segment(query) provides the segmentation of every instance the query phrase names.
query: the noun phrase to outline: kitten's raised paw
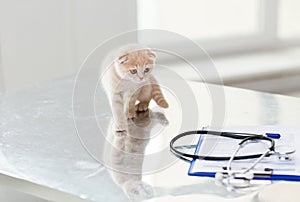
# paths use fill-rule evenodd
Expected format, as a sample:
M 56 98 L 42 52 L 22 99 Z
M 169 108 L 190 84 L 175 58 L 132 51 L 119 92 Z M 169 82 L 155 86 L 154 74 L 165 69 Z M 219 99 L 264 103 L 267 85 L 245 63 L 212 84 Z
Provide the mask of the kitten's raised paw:
M 138 103 L 135 107 L 136 111 L 141 112 L 147 111 L 148 110 L 149 102 L 142 102 Z
M 163 108 L 168 108 L 169 107 L 169 103 L 168 105 L 167 101 L 163 100 L 158 103 L 160 107 L 161 106 Z

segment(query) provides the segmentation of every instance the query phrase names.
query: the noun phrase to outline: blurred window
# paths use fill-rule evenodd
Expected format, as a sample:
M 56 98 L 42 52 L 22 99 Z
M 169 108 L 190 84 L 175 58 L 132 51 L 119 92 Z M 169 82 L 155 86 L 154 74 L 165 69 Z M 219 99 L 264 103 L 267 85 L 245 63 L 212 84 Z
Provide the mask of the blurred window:
M 140 9 L 138 12 L 138 24 L 139 28 L 144 29 L 152 28 L 159 29 L 164 29 L 178 33 L 193 39 L 197 39 L 216 38 L 229 36 L 244 35 L 257 34 L 260 30 L 259 22 L 257 18 L 259 13 L 260 5 L 259 0 L 228 0 L 224 1 L 216 0 L 191 0 L 185 1 L 163 0 L 140 0 Z
M 300 36 L 300 1 L 298 0 L 283 0 L 279 1 L 279 11 L 278 32 L 280 37 L 283 38 L 296 38 Z
M 265 48 L 269 48 L 280 47 L 290 45 L 299 45 L 300 28 L 299 24 L 300 20 L 300 0 L 228 0 L 224 1 L 216 0 L 190 0 L 186 1 L 162 0 L 137 0 L 138 29 L 161 29 L 175 32 L 185 36 L 197 42 L 209 51 L 220 53 L 231 52 L 238 52 L 242 50 L 255 50 Z M 293 41 L 289 41 L 292 37 Z

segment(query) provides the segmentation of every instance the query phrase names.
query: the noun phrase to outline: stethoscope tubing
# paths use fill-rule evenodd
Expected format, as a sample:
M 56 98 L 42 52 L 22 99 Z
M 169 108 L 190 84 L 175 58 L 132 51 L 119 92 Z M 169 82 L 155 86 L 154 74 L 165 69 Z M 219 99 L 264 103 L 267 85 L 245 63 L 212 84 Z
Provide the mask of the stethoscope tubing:
M 270 151 L 274 151 L 275 147 L 275 141 L 271 138 L 264 136 L 264 135 L 248 133 L 230 132 L 213 131 L 203 130 L 193 130 L 195 131 L 190 131 L 184 132 L 174 137 L 170 142 L 170 151 L 177 157 L 181 159 L 186 161 L 190 161 L 193 159 L 197 159 L 215 161 L 228 161 L 233 156 L 206 156 L 193 154 L 185 153 L 181 151 L 180 151 L 174 147 L 175 142 L 181 138 L 187 136 L 200 134 L 198 135 L 210 135 L 236 139 L 240 139 L 239 145 L 241 145 L 248 141 L 255 140 L 265 140 L 270 142 L 270 147 L 267 149 Z M 239 160 L 252 159 L 261 157 L 265 153 L 260 153 L 256 154 L 235 156 L 232 160 Z

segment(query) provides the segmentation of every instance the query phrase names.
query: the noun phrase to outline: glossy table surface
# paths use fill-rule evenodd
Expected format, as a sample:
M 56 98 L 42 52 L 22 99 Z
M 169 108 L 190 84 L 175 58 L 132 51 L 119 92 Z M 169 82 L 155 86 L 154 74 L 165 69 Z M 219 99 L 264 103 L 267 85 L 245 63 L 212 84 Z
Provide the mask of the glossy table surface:
M 196 200 L 213 201 L 268 201 L 268 196 L 273 202 L 281 195 L 274 190 L 281 190 L 285 187 L 289 187 L 289 191 L 299 189 L 299 185 L 295 183 L 278 183 L 264 187 L 264 196 L 260 191 L 242 195 L 228 192 L 224 187 L 217 186 L 213 179 L 192 177 L 187 175 L 189 164 L 175 158 L 169 151 L 169 140 L 180 132 L 209 125 L 218 126 L 248 126 L 265 125 L 300 126 L 300 99 L 286 96 L 269 94 L 240 89 L 205 84 L 193 82 L 187 82 L 193 96 L 177 96 L 164 89 L 170 108 L 163 110 L 152 103 L 150 111 L 138 114 L 135 120 L 128 120 L 128 136 L 119 138 L 115 137 L 111 128 L 112 119 L 110 110 L 105 94 L 100 90 L 95 93 L 94 114 L 88 113 L 79 110 L 84 103 L 79 96 L 75 102 L 73 93 L 74 79 L 70 78 L 46 83 L 6 94 L 0 95 L 0 161 L 1 183 L 12 187 L 23 192 L 51 201 L 129 201 L 128 197 L 133 201 L 192 201 Z M 224 93 L 220 98 L 212 96 L 212 91 Z M 98 129 L 89 126 L 92 122 L 97 122 Z M 275 189 L 270 193 L 266 193 L 270 187 Z

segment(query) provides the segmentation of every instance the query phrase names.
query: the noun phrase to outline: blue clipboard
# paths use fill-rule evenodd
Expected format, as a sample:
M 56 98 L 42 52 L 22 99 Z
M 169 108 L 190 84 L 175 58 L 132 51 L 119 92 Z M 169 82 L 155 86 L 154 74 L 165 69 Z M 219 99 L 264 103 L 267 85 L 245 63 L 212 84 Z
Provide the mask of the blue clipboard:
M 271 175 L 265 176 L 259 177 L 261 176 L 256 176 L 252 179 L 255 180 L 261 180 L 282 181 L 300 181 L 300 154 L 299 156 L 300 151 L 296 152 L 296 156 L 295 154 L 293 158 L 295 171 L 291 174 L 291 172 L 283 173 L 285 172 L 280 172 L 280 174 L 276 174 L 275 172 Z M 195 168 L 198 166 L 195 164 L 199 164 L 198 165 L 207 163 L 209 161 L 205 160 L 193 159 L 190 164 L 189 170 L 188 171 L 188 175 L 190 176 L 207 177 L 214 178 L 217 171 L 216 169 L 212 169 L 208 171 L 207 169 L 201 170 L 203 169 Z M 199 152 L 204 143 L 204 136 L 200 134 L 195 150 L 194 154 L 199 154 Z M 295 145 L 294 144 L 295 148 L 299 148 L 300 142 L 300 137 L 298 137 Z M 222 166 L 220 166 L 219 170 L 222 169 Z M 222 161 L 226 163 L 228 162 L 226 161 Z M 250 132 L 252 131 L 248 131 L 246 132 Z

